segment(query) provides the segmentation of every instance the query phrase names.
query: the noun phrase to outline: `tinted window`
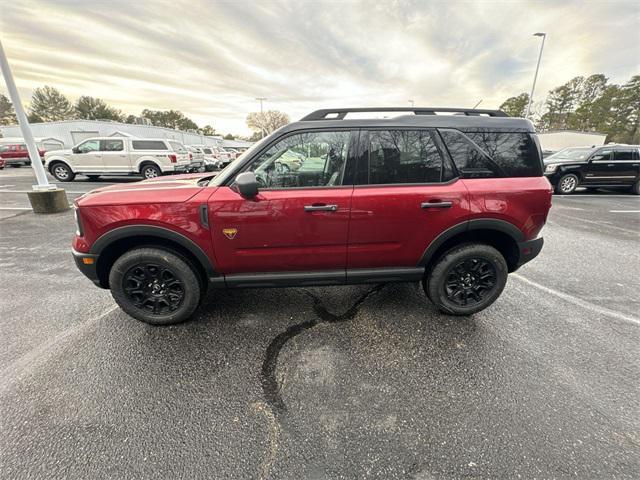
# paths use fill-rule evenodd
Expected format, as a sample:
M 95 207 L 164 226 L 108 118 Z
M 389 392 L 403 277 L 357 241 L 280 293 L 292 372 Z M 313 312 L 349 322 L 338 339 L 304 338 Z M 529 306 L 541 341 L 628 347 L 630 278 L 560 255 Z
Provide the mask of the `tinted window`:
M 473 142 L 458 130 L 453 130 L 441 129 L 439 131 L 441 135 L 453 161 L 461 175 L 466 178 L 501 176 L 499 167 Z
M 611 160 L 611 156 L 612 150 L 600 150 L 593 155 L 591 159 L 593 161 L 607 161 Z
M 618 150 L 614 152 L 614 160 L 634 160 L 633 150 Z
M 100 141 L 98 140 L 89 140 L 82 143 L 78 146 L 78 150 L 82 153 L 87 153 L 95 151 L 99 151 L 100 147 Z
M 211 155 L 213 153 L 211 149 L 207 148 L 203 149 L 203 152 L 208 155 Z
M 132 140 L 132 148 L 136 150 L 167 150 L 167 147 L 164 141 L 158 140 L 159 141 L 151 140 Z
M 122 151 L 123 149 L 123 141 L 121 140 L 104 140 L 103 146 L 102 149 L 104 151 Z
M 5 152 L 10 150 L 10 147 L 7 145 L 3 145 L 1 146 L 0 147 L 0 152 Z
M 250 165 L 249 169 L 254 172 L 260 185 L 264 188 L 320 187 L 341 185 L 346 161 L 350 136 L 350 132 L 311 132 L 291 135 L 276 143 Z
M 478 176 L 489 176 L 481 173 L 482 168 L 497 176 L 522 177 L 542 175 L 542 164 L 537 147 L 531 135 L 526 133 L 502 132 L 460 132 L 456 135 L 453 130 L 442 130 L 443 137 L 458 169 L 464 174 L 468 170 L 475 170 Z M 465 145 L 460 136 L 461 134 L 472 143 L 475 149 Z
M 433 183 L 442 181 L 442 159 L 430 131 L 426 130 L 393 130 L 377 131 L 371 130 L 369 134 L 368 162 L 369 166 L 369 184 L 396 184 L 419 183 Z
M 489 155 L 494 162 L 499 166 L 506 176 L 517 177 L 538 176 L 542 175 L 542 168 L 537 146 L 529 134 L 523 133 L 481 132 L 465 132 L 466 136 L 474 142 Z

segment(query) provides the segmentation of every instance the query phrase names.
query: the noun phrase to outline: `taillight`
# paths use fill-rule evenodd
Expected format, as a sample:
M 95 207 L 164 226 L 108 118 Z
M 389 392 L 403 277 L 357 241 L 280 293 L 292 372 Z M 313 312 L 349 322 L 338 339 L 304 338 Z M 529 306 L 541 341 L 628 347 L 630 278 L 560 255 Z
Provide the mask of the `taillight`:
M 171 163 L 176 163 L 177 161 L 177 156 L 174 154 L 169 154 L 168 156 Z
M 189 153 L 189 160 L 191 161 L 193 157 L 192 153 Z

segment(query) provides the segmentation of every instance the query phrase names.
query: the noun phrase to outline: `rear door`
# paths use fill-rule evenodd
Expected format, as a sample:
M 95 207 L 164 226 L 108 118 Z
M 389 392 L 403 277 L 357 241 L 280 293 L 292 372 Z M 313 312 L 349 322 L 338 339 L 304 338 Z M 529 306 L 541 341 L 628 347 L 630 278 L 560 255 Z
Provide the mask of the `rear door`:
M 638 178 L 640 170 L 640 161 L 637 148 L 633 148 L 615 147 L 613 153 L 613 175 L 616 176 L 616 184 L 625 185 L 633 185 Z
M 224 274 L 270 272 L 323 272 L 323 276 L 332 275 L 336 283 L 344 282 L 348 225 L 351 210 L 352 176 L 347 173 L 347 166 L 354 164 L 351 160 L 355 134 L 348 130 L 334 131 L 317 131 L 293 133 L 277 140 L 248 164 L 243 171 L 254 171 L 260 186 L 258 195 L 252 199 L 242 198 L 231 185 L 219 187 L 209 200 L 209 220 L 218 271 Z M 279 158 L 289 153 L 299 155 L 305 168 L 293 171 L 279 167 Z
M 101 146 L 102 161 L 105 172 L 113 173 L 132 172 L 130 157 L 125 149 L 124 139 L 118 138 L 100 140 Z
M 442 143 L 433 129 L 364 130 L 361 135 L 362 148 L 359 153 L 356 180 L 351 208 L 352 212 L 348 244 L 347 276 L 358 276 L 354 269 L 416 267 L 425 249 L 433 239 L 448 228 L 461 222 L 468 218 L 468 195 L 464 183 L 455 177 L 453 167 L 444 152 Z

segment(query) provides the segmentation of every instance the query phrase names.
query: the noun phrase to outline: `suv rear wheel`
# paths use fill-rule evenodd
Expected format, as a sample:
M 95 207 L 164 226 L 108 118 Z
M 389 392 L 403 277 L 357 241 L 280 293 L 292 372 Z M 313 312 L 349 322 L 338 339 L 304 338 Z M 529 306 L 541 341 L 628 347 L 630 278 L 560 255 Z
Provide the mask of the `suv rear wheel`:
M 156 178 L 157 177 L 161 176 L 162 172 L 161 171 L 156 165 L 151 164 L 147 164 L 142 167 L 141 172 L 142 176 L 146 179 Z
M 465 244 L 453 248 L 444 254 L 436 263 L 423 281 L 423 287 L 429 299 L 444 313 L 456 315 L 469 315 L 485 309 L 497 299 L 503 290 L 507 280 L 508 268 L 505 260 L 501 253 L 491 246 L 483 244 Z
M 192 266 L 180 256 L 164 249 L 143 247 L 134 249 L 120 256 L 113 265 L 109 274 L 109 283 L 113 297 L 119 306 L 131 316 L 143 322 L 156 325 L 169 325 L 187 320 L 197 308 L 201 298 L 201 286 L 196 272 Z
M 631 193 L 632 193 L 636 195 L 640 195 L 640 180 L 638 180 L 631 188 Z
M 61 162 L 53 164 L 50 170 L 52 175 L 59 181 L 66 182 L 73 181 L 75 177 L 75 173 L 65 164 Z

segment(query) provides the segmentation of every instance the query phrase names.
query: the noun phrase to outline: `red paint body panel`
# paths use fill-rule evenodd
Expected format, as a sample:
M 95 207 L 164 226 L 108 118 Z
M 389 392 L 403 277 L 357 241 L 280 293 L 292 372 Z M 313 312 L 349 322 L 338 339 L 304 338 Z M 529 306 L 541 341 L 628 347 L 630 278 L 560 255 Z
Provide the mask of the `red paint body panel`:
M 403 267 L 415 267 L 429 243 L 445 230 L 468 219 L 469 215 L 468 193 L 463 182 L 459 180 L 449 184 L 407 186 L 395 185 L 356 187 L 353 196 L 351 222 L 349 230 L 348 268 Z M 422 202 L 442 202 L 453 202 L 450 208 L 439 208 L 421 209 Z
M 551 205 L 552 187 L 545 177 L 521 177 L 519 178 L 506 178 L 468 179 L 462 180 L 469 191 L 470 207 L 470 219 L 489 218 L 503 220 L 513 224 L 521 230 L 527 240 L 535 239 L 544 225 Z
M 321 189 L 262 190 L 255 199 L 245 199 L 228 187 L 220 187 L 209 199 L 209 220 L 215 251 L 215 263 L 217 271 L 227 274 L 232 273 L 323 270 L 345 269 L 346 264 L 346 248 L 351 198 L 353 187 L 345 187 Z M 303 207 L 318 204 L 337 205 L 338 209 L 334 212 L 306 212 Z M 235 236 L 232 240 L 224 235 L 223 229 L 237 229 Z

